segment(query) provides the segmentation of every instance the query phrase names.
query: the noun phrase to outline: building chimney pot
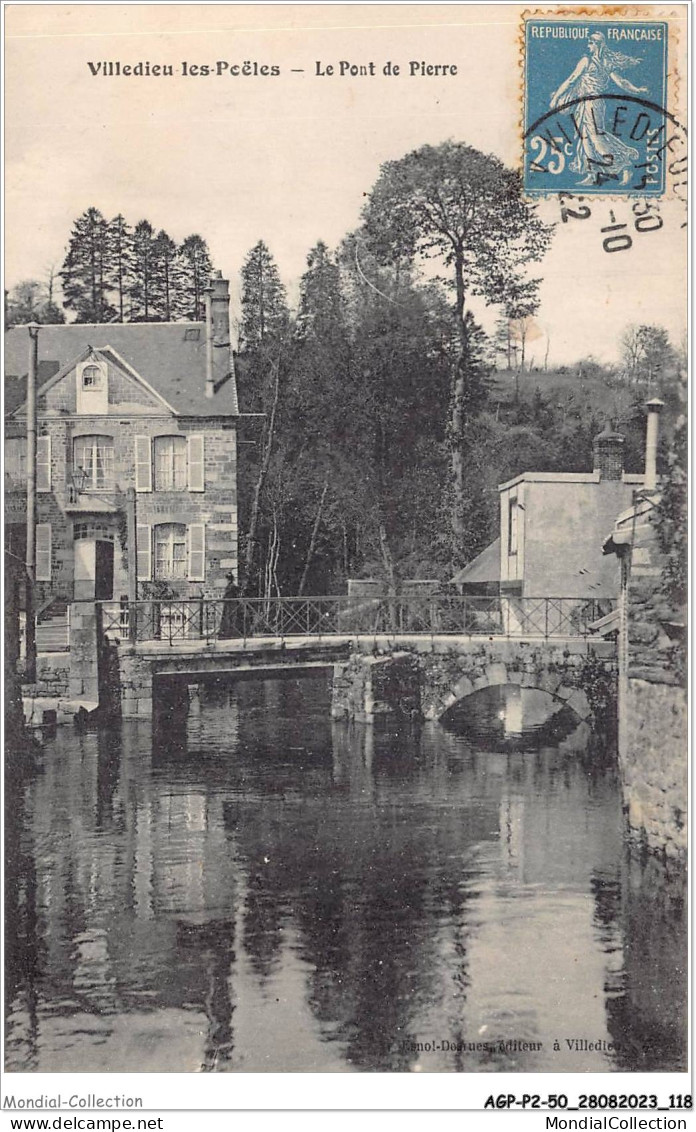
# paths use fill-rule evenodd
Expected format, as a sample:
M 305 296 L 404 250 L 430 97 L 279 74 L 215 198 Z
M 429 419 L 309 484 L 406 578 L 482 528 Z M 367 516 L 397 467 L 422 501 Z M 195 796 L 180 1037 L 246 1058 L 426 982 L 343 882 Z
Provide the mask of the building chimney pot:
M 218 270 L 214 274 L 206 291 L 206 376 L 205 393 L 208 398 L 214 397 L 216 391 L 232 373 L 232 358 L 230 334 L 229 295 L 229 281 L 222 276 L 222 272 Z
M 604 430 L 595 437 L 593 444 L 593 466 L 595 473 L 599 474 L 600 480 L 607 481 L 620 481 L 623 475 L 624 465 L 624 450 L 625 440 L 624 436 L 613 430 L 609 422 Z
M 646 433 L 644 490 L 649 491 L 657 490 L 657 454 L 659 423 L 659 417 L 665 403 L 656 397 L 646 403 L 647 416 Z

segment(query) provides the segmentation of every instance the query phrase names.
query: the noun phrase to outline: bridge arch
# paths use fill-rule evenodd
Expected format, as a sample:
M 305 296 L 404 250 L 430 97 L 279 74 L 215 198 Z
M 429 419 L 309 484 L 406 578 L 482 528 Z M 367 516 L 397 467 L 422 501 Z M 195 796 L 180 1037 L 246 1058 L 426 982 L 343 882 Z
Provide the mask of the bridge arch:
M 454 668 L 443 682 L 442 665 L 435 659 L 424 658 L 421 691 L 422 712 L 426 719 L 439 720 L 456 705 L 477 691 L 489 688 L 510 685 L 546 692 L 561 705 L 570 708 L 581 721 L 589 719 L 592 713 L 583 678 L 583 655 L 556 648 L 550 651 L 547 645 L 542 656 L 535 649 L 515 647 L 509 642 L 502 642 L 499 649 L 492 643 L 476 651 L 462 651 L 450 667 Z
M 587 695 L 583 689 L 559 682 L 557 674 L 543 673 L 533 676 L 513 671 L 502 675 L 497 671 L 488 670 L 473 682 L 467 677 L 461 677 L 436 707 L 436 714 L 426 713 L 426 717 L 440 719 L 453 707 L 475 693 L 487 688 L 513 685 L 546 692 L 560 705 L 568 707 L 583 721 L 589 718 L 591 711 Z M 497 665 L 491 667 L 498 669 Z

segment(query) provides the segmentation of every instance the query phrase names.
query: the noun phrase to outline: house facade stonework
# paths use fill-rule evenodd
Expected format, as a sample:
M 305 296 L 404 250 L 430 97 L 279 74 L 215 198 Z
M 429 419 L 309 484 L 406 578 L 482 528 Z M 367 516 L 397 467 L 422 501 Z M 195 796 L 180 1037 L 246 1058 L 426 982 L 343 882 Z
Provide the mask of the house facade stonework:
M 229 337 L 228 282 L 216 277 L 210 290 L 206 323 L 41 326 L 38 333 L 36 500 L 36 609 L 53 601 L 67 604 L 79 600 L 121 600 L 135 593 L 140 598 L 159 591 L 178 597 L 221 596 L 230 574 L 237 575 L 237 394 Z M 15 558 L 22 559 L 25 544 L 23 495 L 26 491 L 26 378 L 30 331 L 21 325 L 8 332 L 6 344 L 6 424 L 5 485 L 10 504 L 8 540 Z

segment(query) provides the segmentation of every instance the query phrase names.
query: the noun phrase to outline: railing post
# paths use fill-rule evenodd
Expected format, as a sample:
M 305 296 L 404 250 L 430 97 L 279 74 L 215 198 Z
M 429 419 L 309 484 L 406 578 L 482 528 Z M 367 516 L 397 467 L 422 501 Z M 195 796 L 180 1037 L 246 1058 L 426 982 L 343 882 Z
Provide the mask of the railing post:
M 549 635 L 548 619 L 549 613 L 549 600 L 548 596 L 545 600 L 545 639 L 548 639 Z

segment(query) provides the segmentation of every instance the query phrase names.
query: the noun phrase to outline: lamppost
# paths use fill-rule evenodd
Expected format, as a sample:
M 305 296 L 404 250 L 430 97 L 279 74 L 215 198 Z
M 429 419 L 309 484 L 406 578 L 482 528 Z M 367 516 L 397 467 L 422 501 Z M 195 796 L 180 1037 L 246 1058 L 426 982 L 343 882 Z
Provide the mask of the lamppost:
M 36 641 L 35 618 L 36 538 L 36 454 L 37 442 L 36 419 L 36 393 L 38 362 L 38 343 L 39 325 L 35 323 L 28 324 L 29 344 L 26 410 L 27 432 L 27 496 L 26 521 L 25 590 L 26 646 L 25 674 L 27 682 L 34 683 L 36 679 Z

